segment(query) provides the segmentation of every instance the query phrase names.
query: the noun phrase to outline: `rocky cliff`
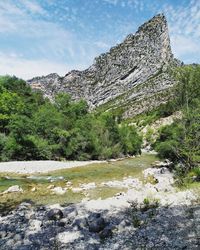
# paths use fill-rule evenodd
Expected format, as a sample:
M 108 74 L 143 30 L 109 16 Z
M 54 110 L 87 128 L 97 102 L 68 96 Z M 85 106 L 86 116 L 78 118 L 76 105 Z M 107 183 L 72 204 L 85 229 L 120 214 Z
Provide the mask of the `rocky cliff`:
M 94 60 L 94 64 L 84 71 L 80 71 L 74 70 L 68 73 L 63 78 L 56 74 L 51 74 L 44 77 L 36 77 L 27 82 L 35 89 L 39 89 L 43 91 L 45 96 L 52 98 L 57 92 L 66 92 L 70 94 L 74 100 L 85 99 L 89 105 L 90 109 L 100 107 L 104 110 L 112 108 L 121 108 L 125 117 L 129 117 L 153 108 L 166 101 L 170 96 L 170 89 L 173 85 L 174 81 L 169 73 L 172 66 L 178 63 L 173 57 L 171 50 L 167 24 L 165 16 L 161 14 L 154 17 L 150 20 L 142 25 L 135 34 L 128 35 L 122 43 L 110 49 L 109 52 L 101 55 Z

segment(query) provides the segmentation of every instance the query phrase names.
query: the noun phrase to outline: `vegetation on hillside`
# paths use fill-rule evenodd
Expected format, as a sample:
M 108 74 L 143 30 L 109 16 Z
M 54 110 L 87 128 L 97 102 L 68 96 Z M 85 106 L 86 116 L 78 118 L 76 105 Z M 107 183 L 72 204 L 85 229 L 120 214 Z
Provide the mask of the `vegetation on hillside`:
M 199 169 L 200 163 L 200 65 L 192 65 L 181 67 L 177 72 L 178 85 L 176 86 L 175 98 L 173 101 L 173 107 L 177 110 L 181 110 L 183 114 L 183 118 L 170 126 L 166 126 L 161 129 L 159 137 L 154 145 L 160 156 L 165 158 L 169 158 L 175 162 L 179 162 L 180 168 L 183 173 L 187 172 L 194 167 Z
M 68 94 L 60 94 L 56 96 L 53 103 L 43 97 L 40 92 L 33 92 L 29 86 L 24 81 L 13 77 L 5 76 L 0 78 L 0 161 L 15 160 L 26 160 L 57 159 L 74 159 L 78 160 L 97 159 L 102 159 L 113 158 L 129 154 L 139 154 L 142 140 L 138 134 L 135 127 L 130 127 L 125 125 L 119 126 L 119 117 L 108 112 L 96 115 L 88 112 L 88 108 L 86 102 L 82 100 L 78 102 L 73 102 Z

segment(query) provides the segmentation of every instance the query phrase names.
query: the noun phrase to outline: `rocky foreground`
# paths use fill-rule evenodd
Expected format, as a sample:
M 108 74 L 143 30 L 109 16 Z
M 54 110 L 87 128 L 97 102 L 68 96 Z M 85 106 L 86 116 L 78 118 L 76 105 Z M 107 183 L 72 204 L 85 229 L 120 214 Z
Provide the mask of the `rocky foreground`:
M 121 181 L 117 181 L 107 184 L 112 186 L 119 185 L 124 185 L 127 181 L 131 187 L 127 193 L 119 193 L 114 197 L 103 200 L 84 200 L 78 204 L 74 204 L 62 207 L 58 204 L 51 206 L 43 206 L 35 207 L 32 203 L 25 202 L 20 205 L 13 211 L 0 217 L 0 249 L 15 250 L 48 249 L 146 249 L 200 249 L 200 206 L 197 202 L 198 198 L 194 192 L 190 191 L 177 191 L 173 186 L 174 179 L 172 173 L 165 167 L 159 168 L 150 168 L 143 171 L 145 182 L 131 178 Z

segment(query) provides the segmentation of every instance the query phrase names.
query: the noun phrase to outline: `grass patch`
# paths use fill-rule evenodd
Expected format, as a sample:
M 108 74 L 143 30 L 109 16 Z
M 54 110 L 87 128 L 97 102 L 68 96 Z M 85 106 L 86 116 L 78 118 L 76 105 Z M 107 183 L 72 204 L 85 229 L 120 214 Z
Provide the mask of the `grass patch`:
M 97 197 L 102 199 L 106 199 L 107 198 L 112 197 L 118 193 L 120 192 L 124 192 L 128 190 L 126 188 L 122 188 L 108 187 L 98 187 L 94 189 L 89 191 L 88 194 L 89 192 L 89 198 L 92 199 L 96 199 Z

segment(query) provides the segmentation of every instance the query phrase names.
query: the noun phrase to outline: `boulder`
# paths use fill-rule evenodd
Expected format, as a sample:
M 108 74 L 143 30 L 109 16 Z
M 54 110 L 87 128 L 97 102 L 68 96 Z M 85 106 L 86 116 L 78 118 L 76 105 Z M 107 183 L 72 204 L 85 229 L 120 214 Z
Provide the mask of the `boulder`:
M 104 228 L 100 233 L 99 231 L 99 236 L 102 240 L 112 236 L 113 233 L 112 232 L 111 228 Z
M 85 217 L 78 217 L 80 218 L 75 218 L 72 224 L 73 227 L 75 227 L 80 230 L 81 229 L 88 227 L 87 226 L 87 219 L 86 221 Z
M 100 213 L 95 213 L 91 214 L 88 218 L 87 223 L 88 221 L 89 231 L 94 233 L 98 233 L 103 230 L 106 226 L 106 223 L 103 217 L 102 218 Z
M 59 220 L 63 218 L 63 212 L 59 209 L 54 208 L 54 209 L 49 210 L 47 213 L 47 218 L 50 220 L 56 220 L 54 221 Z

